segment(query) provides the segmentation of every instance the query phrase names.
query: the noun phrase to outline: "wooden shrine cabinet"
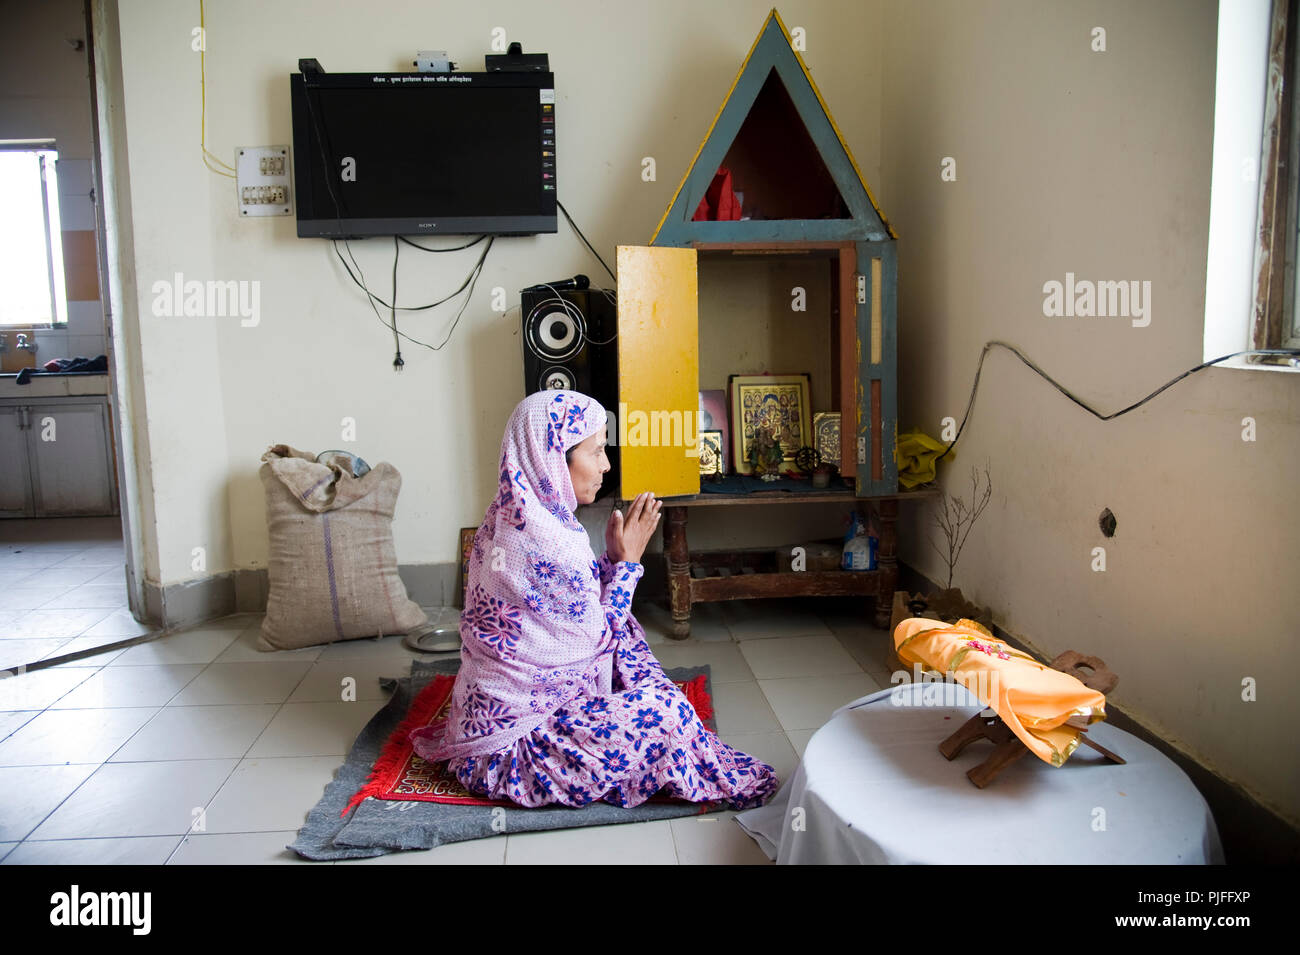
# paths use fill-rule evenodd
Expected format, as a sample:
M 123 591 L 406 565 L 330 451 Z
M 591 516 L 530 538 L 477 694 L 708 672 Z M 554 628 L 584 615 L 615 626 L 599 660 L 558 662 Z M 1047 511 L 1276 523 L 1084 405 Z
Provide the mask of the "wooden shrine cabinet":
M 895 523 L 899 496 L 895 450 L 897 431 L 897 260 L 894 234 L 874 200 L 775 10 L 770 14 L 648 247 L 618 247 L 620 499 L 627 500 L 648 489 L 664 500 L 664 545 L 676 635 L 687 636 L 691 604 L 705 601 L 800 595 L 875 595 L 877 626 L 887 625 L 897 578 Z M 697 415 L 700 389 L 724 387 L 726 381 L 701 381 L 700 331 L 711 315 L 699 313 L 700 276 L 740 257 L 752 262 L 817 261 L 825 284 L 828 315 L 797 317 L 818 348 L 829 351 L 829 405 L 809 410 L 841 412 L 841 480 L 818 492 L 702 493 L 698 462 L 670 432 L 676 421 Z M 711 573 L 704 554 L 692 557 L 685 537 L 689 509 L 704 506 L 755 507 L 829 502 L 876 509 L 880 534 L 877 571 L 785 571 L 757 566 L 743 555 L 725 555 L 738 573 Z M 793 373 L 808 370 L 781 366 L 780 348 L 772 348 L 772 368 L 731 367 L 736 374 Z M 695 218 L 734 208 L 742 193 L 741 219 Z

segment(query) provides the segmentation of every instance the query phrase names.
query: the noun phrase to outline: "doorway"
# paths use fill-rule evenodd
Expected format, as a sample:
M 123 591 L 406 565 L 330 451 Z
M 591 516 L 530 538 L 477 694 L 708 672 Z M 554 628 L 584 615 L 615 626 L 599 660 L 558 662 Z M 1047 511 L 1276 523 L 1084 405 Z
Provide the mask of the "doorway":
M 122 380 L 127 364 L 116 329 L 122 298 L 112 238 L 119 234 L 114 217 L 111 141 L 102 124 L 115 94 L 97 70 L 95 51 L 104 47 L 104 20 L 116 11 L 98 0 L 53 0 L 37 5 L 0 0 L 7 28 L 0 58 L 0 141 L 14 152 L 40 144 L 50 163 L 39 179 L 48 203 L 43 225 L 50 279 L 49 314 L 6 315 L 0 390 L 5 492 L 0 503 L 0 671 L 43 668 L 100 648 L 158 632 L 146 619 L 133 447 L 129 408 Z

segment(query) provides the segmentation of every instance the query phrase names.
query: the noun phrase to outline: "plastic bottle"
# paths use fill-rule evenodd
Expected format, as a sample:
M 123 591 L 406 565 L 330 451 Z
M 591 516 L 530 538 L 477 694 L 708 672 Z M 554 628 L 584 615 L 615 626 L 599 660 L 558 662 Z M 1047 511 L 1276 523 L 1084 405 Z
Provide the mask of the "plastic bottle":
M 876 559 L 877 539 L 869 534 L 868 527 L 856 511 L 852 514 L 849 530 L 846 535 L 841 564 L 842 569 L 853 571 L 864 571 L 876 569 Z

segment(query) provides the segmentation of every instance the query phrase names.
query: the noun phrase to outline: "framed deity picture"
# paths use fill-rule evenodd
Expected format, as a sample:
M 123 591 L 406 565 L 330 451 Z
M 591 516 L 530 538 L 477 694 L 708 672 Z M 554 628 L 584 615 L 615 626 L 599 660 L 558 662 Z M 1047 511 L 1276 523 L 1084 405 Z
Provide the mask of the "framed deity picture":
M 699 472 L 701 476 L 708 476 L 718 474 L 725 474 L 723 432 L 716 430 L 699 432 L 700 449 L 699 462 Z
M 463 608 L 465 604 L 464 593 L 468 575 L 468 567 L 473 548 L 474 540 L 478 527 L 460 528 L 458 536 L 458 545 L 460 560 L 457 589 L 460 596 L 459 606 Z
M 821 412 L 814 415 L 814 431 L 815 439 L 814 446 L 819 453 L 822 463 L 832 464 L 838 469 L 841 465 L 841 412 Z
M 806 374 L 788 375 L 733 375 L 728 379 L 731 405 L 732 460 L 737 473 L 750 474 L 749 450 L 756 428 L 766 428 L 779 442 L 783 455 L 780 471 L 794 470 L 795 456 L 801 447 L 813 443 L 810 401 L 810 376 Z
M 720 444 L 722 451 L 720 471 L 707 473 L 727 474 L 728 470 L 728 451 L 730 447 L 729 436 L 730 432 L 727 408 L 727 392 L 722 389 L 699 391 L 699 410 L 698 429 L 700 433 L 714 431 L 720 433 Z M 701 464 L 701 472 L 706 474 Z

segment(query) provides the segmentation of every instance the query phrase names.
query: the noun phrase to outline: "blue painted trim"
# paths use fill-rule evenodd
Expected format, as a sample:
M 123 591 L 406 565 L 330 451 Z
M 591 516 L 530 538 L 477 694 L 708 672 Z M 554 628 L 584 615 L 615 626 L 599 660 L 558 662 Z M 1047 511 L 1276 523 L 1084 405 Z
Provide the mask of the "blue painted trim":
M 772 17 L 755 47 L 663 224 L 655 245 L 688 246 L 695 242 L 759 241 L 887 240 L 888 232 L 872 204 L 861 181 L 777 21 Z M 691 220 L 750 111 L 766 79 L 774 68 L 785 86 L 808 133 L 854 219 L 841 220 L 765 220 L 742 222 L 695 222 Z
M 788 56 L 777 59 L 776 68 L 840 194 L 854 217 L 868 233 L 883 236 L 888 233 L 876 212 L 830 121 L 789 48 L 785 43 Z
M 678 194 L 678 200 L 671 209 L 657 244 L 689 246 L 691 236 L 684 235 L 700 225 L 689 220 L 699 206 L 752 107 L 769 71 L 747 69 L 738 80 L 724 109 L 693 166 L 685 188 Z
M 866 461 L 857 465 L 856 492 L 861 496 L 897 493 L 897 463 L 895 456 L 898 414 L 897 402 L 897 249 L 894 239 L 880 242 L 861 242 L 856 245 L 857 271 L 867 279 L 866 303 L 857 306 L 857 335 L 861 344 L 858 378 L 862 399 L 862 421 L 855 437 L 866 439 Z M 871 364 L 871 260 L 881 258 L 881 303 L 882 337 L 881 360 L 878 365 Z M 871 382 L 874 378 L 880 381 L 882 462 L 881 479 L 871 479 L 875 440 L 871 430 Z
M 690 235 L 680 245 L 689 245 L 694 242 L 822 241 L 884 241 L 887 237 L 882 232 L 874 234 L 865 232 L 859 223 L 850 219 L 824 219 L 816 220 L 704 221 L 691 223 Z M 657 244 L 664 246 L 664 229 Z

